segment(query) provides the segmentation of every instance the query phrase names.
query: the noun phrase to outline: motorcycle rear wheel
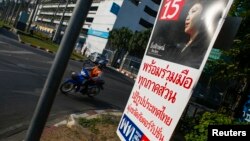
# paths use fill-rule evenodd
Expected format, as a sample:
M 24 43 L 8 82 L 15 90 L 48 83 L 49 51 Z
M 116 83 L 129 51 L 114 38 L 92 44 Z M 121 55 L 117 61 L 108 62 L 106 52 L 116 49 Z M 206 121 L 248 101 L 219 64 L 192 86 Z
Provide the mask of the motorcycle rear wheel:
M 101 90 L 99 87 L 95 87 L 94 90 L 94 92 L 88 92 L 87 95 L 88 97 L 92 98 L 99 94 Z
M 69 94 L 73 92 L 74 92 L 75 86 L 75 84 L 71 82 L 64 82 L 62 85 L 61 83 L 60 90 L 63 94 Z

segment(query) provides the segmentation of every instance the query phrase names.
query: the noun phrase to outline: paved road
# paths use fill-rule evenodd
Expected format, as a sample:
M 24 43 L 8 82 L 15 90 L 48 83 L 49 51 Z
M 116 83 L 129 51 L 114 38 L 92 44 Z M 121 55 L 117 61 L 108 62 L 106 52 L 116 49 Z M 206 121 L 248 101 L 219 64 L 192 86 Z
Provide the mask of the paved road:
M 19 43 L 16 39 L 9 36 L 3 36 L 5 31 L 0 31 L 0 90 L 1 88 L 0 97 L 0 140 L 27 129 L 31 119 L 42 90 L 50 68 L 53 63 L 54 55 L 31 47 L 24 44 Z M 66 96 L 58 92 L 49 116 L 49 121 L 73 113 L 84 112 L 84 111 L 100 109 L 115 109 L 122 110 L 125 106 L 134 82 L 134 81 L 111 69 L 104 70 L 105 88 L 100 95 L 93 99 L 91 99 L 86 96 L 78 95 L 70 96 Z M 71 70 L 79 70 L 83 63 L 74 61 L 70 61 L 66 69 L 63 79 L 69 75 Z

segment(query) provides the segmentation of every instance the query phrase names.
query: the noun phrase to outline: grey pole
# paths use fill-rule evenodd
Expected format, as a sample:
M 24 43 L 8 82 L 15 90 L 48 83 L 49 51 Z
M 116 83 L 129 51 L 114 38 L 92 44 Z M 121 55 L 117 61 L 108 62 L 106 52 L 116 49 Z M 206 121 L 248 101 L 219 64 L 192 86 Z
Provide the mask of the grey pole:
M 67 66 L 69 59 L 74 47 L 74 45 L 81 30 L 84 20 L 87 16 L 87 14 L 92 2 L 92 0 L 78 0 L 75 7 L 71 18 L 70 19 L 69 24 L 66 30 L 58 51 L 56 55 L 53 63 L 44 86 L 33 116 L 26 135 L 25 141 L 39 141 L 40 138 L 51 108 L 55 97 L 62 78 Z

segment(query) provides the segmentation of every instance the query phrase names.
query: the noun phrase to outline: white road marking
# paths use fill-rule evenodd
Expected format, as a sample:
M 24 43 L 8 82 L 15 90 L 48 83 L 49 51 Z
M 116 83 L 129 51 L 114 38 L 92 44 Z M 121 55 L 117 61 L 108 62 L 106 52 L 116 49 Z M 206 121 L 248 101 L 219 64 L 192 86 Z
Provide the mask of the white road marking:
M 38 74 L 27 72 L 16 71 L 5 69 L 0 69 L 0 72 L 5 72 L 12 73 L 16 73 L 30 75 L 41 76 L 41 74 Z
M 23 94 L 26 95 L 39 96 L 40 96 L 42 89 L 35 89 L 35 91 L 30 91 L 16 90 L 12 90 L 12 92 L 17 93 Z
M 23 68 L 36 69 L 42 70 L 41 69 L 45 70 L 49 70 L 49 68 L 40 67 L 36 66 L 27 65 L 23 64 L 17 64 L 17 66 L 19 66 Z
M 4 44 L 8 45 L 8 43 L 0 41 L 0 44 Z
M 35 53 L 27 51 L 10 51 L 4 50 L 0 50 L 0 53 L 4 53 L 15 54 L 35 54 Z

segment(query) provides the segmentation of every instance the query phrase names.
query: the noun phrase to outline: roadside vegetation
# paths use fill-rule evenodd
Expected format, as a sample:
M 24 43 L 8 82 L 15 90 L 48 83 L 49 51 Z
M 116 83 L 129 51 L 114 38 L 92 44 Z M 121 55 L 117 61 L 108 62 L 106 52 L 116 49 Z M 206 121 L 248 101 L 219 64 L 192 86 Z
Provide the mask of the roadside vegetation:
M 90 119 L 84 118 L 79 118 L 79 123 L 82 127 L 90 129 L 91 131 L 95 133 L 99 133 L 98 127 L 97 129 L 96 127 L 97 125 L 102 124 L 110 124 L 115 125 L 117 126 L 119 122 L 121 117 L 119 116 L 115 116 L 108 114 L 103 114 L 99 116 L 100 117 Z
M 116 130 L 118 126 L 121 116 L 117 116 L 108 114 L 102 114 L 95 118 L 88 119 L 86 118 L 79 118 L 79 125 L 87 129 L 97 137 L 97 140 L 111 140 L 111 139 L 115 140 L 119 140 L 119 139 L 116 133 Z
M 17 31 L 18 36 L 19 35 L 22 42 L 30 44 L 30 45 L 39 47 L 43 49 L 49 50 L 51 52 L 56 53 L 58 51 L 59 47 L 59 45 L 54 43 L 51 41 L 49 36 L 37 31 L 32 35 L 26 32 L 20 31 L 21 30 Z M 71 55 L 71 59 L 75 60 L 79 60 L 81 61 L 86 59 L 86 57 L 74 51 L 73 51 Z M 4 28 L 8 29 L 8 30 L 12 28 L 10 25 L 8 25 L 2 21 L 0 21 L 0 28 Z
M 120 115 L 102 114 L 95 117 L 81 118 L 77 119 L 78 123 L 76 126 L 68 127 L 65 125 L 63 125 L 45 130 L 42 135 L 40 139 L 40 141 L 88 141 L 121 141 L 116 133 L 116 131 L 121 117 Z
M 22 41 L 26 43 L 30 43 L 32 45 L 47 49 L 53 52 L 54 53 L 56 53 L 58 51 L 59 47 L 59 45 L 52 42 L 48 36 L 40 32 L 34 32 L 33 36 L 29 34 L 23 32 L 19 32 L 20 37 Z M 82 54 L 76 53 L 74 50 L 71 55 L 71 59 L 78 60 L 85 60 L 86 58 L 87 57 L 80 55 Z

